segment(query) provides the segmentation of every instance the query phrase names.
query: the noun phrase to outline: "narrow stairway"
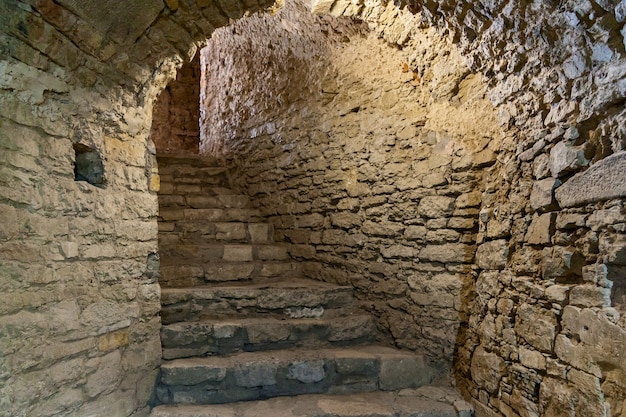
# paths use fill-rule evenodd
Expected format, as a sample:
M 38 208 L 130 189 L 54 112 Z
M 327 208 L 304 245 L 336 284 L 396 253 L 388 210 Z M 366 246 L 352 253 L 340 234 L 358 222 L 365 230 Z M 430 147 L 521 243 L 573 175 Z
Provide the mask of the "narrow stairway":
M 248 198 L 230 190 L 227 171 L 210 160 L 196 157 L 159 157 L 161 176 L 159 242 L 161 261 L 163 362 L 156 390 L 156 405 L 151 417 L 375 417 L 471 417 L 473 412 L 452 387 L 430 385 L 440 372 L 421 355 L 376 344 L 376 327 L 373 318 L 360 309 L 351 288 L 301 278 L 297 264 L 290 259 L 287 245 L 273 242 L 271 225 L 263 222 L 257 210 L 250 208 Z

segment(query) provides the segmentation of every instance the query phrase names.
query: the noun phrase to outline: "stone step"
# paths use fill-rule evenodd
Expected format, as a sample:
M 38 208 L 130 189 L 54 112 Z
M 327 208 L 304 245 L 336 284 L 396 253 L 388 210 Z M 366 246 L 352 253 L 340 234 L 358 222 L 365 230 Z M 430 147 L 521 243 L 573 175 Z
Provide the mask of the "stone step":
M 336 319 L 278 319 L 270 317 L 235 319 L 216 321 L 183 322 L 164 325 L 161 330 L 161 339 L 163 350 L 163 358 L 168 360 L 195 356 L 224 355 L 242 351 L 274 350 L 301 347 L 314 347 L 354 345 L 373 341 L 376 329 L 373 317 L 367 314 L 354 314 Z
M 312 280 L 294 278 L 276 281 L 241 283 L 227 283 L 218 285 L 183 288 L 161 288 L 161 316 L 164 324 L 176 322 L 231 317 L 247 317 L 260 315 L 288 318 L 336 316 L 357 308 L 358 304 L 353 296 L 353 288 L 346 286 L 339 286 Z
M 189 168 L 189 169 L 174 171 L 174 170 L 170 173 L 165 173 L 161 171 L 159 175 L 161 184 L 186 185 L 196 185 L 218 187 L 228 188 L 230 184 L 226 170 L 222 168 Z
M 181 209 L 188 208 L 195 209 L 218 208 L 248 208 L 249 200 L 248 196 L 237 194 L 218 194 L 214 195 L 204 194 L 193 194 L 185 193 L 181 195 L 177 194 L 160 194 L 158 197 L 160 209 L 169 208 L 174 208 Z
M 161 180 L 160 185 L 159 196 L 173 195 L 184 196 L 189 194 L 196 195 L 216 196 L 221 195 L 241 195 L 240 192 L 230 188 L 227 185 L 223 186 L 219 186 L 207 184 L 192 184 L 178 183 L 174 178 L 166 178 L 166 180 Z
M 244 222 L 259 222 L 263 220 L 258 209 L 246 208 L 211 208 L 203 209 L 177 208 L 165 207 L 159 209 L 159 221 L 166 222 L 192 221 L 217 222 L 231 222 L 235 221 Z
M 272 226 L 266 223 L 250 222 L 199 222 L 181 221 L 179 222 L 159 222 L 159 245 L 174 245 L 194 243 L 205 243 L 221 241 L 257 243 L 272 243 L 273 231 Z
M 239 262 L 227 262 L 219 261 L 195 264 L 188 261 L 183 262 L 175 259 L 168 259 L 161 262 L 159 283 L 163 287 L 192 287 L 205 285 L 209 283 L 217 283 L 231 281 L 246 281 L 262 279 L 287 278 L 301 275 L 299 263 L 290 261 L 261 261 Z
M 425 386 L 415 389 L 407 389 L 390 392 L 376 392 L 339 395 L 319 394 L 279 397 L 265 400 L 226 404 L 204 405 L 159 405 L 152 410 L 150 417 L 473 417 L 472 407 L 465 401 L 455 389 L 450 387 Z
M 275 243 L 265 244 L 252 244 L 242 243 L 236 244 L 214 243 L 212 244 L 184 244 L 160 245 L 159 249 L 161 262 L 165 265 L 186 264 L 202 264 L 214 261 L 241 262 L 289 260 L 288 245 Z
M 165 404 L 209 404 L 256 400 L 280 396 L 321 393 L 343 394 L 360 392 L 387 391 L 418 387 L 430 384 L 439 373 L 423 356 L 412 352 L 401 351 L 389 347 L 369 345 L 361 347 L 281 350 L 239 353 L 227 356 L 194 357 L 163 362 L 156 392 L 158 400 Z
M 157 156 L 159 171 L 171 169 L 182 166 L 187 167 L 207 167 L 224 168 L 225 164 L 221 159 L 211 156 L 189 155 L 190 154 L 178 155 L 173 154 L 167 155 L 163 155 L 161 154 Z

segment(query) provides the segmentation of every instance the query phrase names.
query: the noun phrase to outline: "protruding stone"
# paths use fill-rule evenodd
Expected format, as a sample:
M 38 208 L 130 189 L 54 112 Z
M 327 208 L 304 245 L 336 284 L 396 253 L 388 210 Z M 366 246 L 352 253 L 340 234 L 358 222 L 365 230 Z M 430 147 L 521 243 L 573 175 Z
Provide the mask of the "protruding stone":
M 534 182 L 530 197 L 530 204 L 533 210 L 538 211 L 549 211 L 558 208 L 554 199 L 554 191 L 561 183 L 560 179 L 549 178 Z
M 560 206 L 564 208 L 580 206 L 589 203 L 617 198 L 622 198 L 626 197 L 626 150 L 612 155 L 597 162 L 585 171 L 577 174 L 556 189 L 556 198 Z
M 551 242 L 551 238 L 555 230 L 554 224 L 555 226 L 556 213 L 546 213 L 539 216 L 535 216 L 532 221 L 525 238 L 526 242 L 532 245 L 549 245 Z
M 494 353 L 488 352 L 480 345 L 474 352 L 472 357 L 471 370 L 472 379 L 479 387 L 484 389 L 491 393 L 495 393 L 497 391 L 501 379 L 504 374 L 506 367 L 503 359 Z
M 558 178 L 567 173 L 586 165 L 588 162 L 584 156 L 584 150 L 576 148 L 564 142 L 558 142 L 552 149 L 550 153 L 550 170 L 554 178 Z M 561 207 L 566 207 L 562 203 Z M 560 198 L 559 201 L 561 203 Z
M 479 246 L 476 252 L 476 264 L 481 268 L 487 270 L 500 270 L 505 268 L 509 253 L 509 250 L 507 241 L 502 239 L 502 240 L 489 241 Z

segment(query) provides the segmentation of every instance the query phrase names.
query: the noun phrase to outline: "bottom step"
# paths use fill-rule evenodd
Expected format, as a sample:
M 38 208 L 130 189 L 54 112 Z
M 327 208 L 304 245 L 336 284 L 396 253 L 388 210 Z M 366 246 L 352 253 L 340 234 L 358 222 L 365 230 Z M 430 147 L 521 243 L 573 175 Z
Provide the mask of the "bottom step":
M 268 400 L 211 405 L 161 405 L 152 410 L 150 417 L 343 417 L 472 417 L 474 413 L 470 405 L 464 401 L 454 388 L 446 387 L 425 386 L 417 389 L 407 389 L 397 392 L 374 392 L 362 394 L 338 395 L 327 395 L 323 394 L 273 398 Z

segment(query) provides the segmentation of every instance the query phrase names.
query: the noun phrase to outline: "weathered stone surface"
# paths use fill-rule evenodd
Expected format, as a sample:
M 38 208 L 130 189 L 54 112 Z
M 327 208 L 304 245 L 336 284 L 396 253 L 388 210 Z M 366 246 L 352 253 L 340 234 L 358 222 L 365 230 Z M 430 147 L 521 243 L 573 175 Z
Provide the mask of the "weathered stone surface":
M 454 199 L 449 197 L 443 197 L 435 196 L 433 197 L 426 197 L 421 200 L 418 207 L 418 211 L 422 216 L 430 218 L 439 218 L 452 213 L 454 206 Z
M 504 240 L 496 240 L 487 242 L 479 246 L 476 252 L 476 265 L 483 269 L 490 270 L 500 270 L 505 268 L 509 253 L 508 243 Z
M 622 198 L 626 196 L 626 164 L 626 150 L 612 155 L 594 164 L 585 171 L 577 174 L 556 189 L 556 197 L 561 207 L 574 207 L 593 202 L 606 200 L 614 198 Z
M 588 162 L 584 156 L 584 151 L 570 145 L 565 142 L 559 142 L 554 146 L 550 152 L 550 170 L 554 178 L 562 177 L 562 175 L 577 169 L 587 164 Z M 566 207 L 566 205 L 561 204 L 562 207 Z M 559 201 L 561 203 L 560 198 Z
M 482 388 L 492 393 L 496 392 L 506 369 L 504 361 L 499 356 L 494 353 L 487 352 L 481 345 L 474 351 L 471 367 L 471 374 L 474 381 Z
M 440 245 L 429 245 L 427 246 L 419 252 L 419 259 L 423 261 L 440 262 L 446 263 L 447 262 L 456 262 L 461 263 L 470 261 L 474 258 L 475 249 L 472 245 L 458 244 L 444 244 Z
M 538 211 L 544 210 L 545 211 L 556 208 L 554 196 L 554 191 L 561 183 L 559 179 L 547 178 L 533 183 L 533 185 L 530 197 L 530 205 L 533 210 Z
M 554 340 L 556 336 L 557 327 L 557 321 L 555 316 L 551 311 L 547 310 L 527 304 L 522 304 L 517 310 L 517 314 L 515 324 L 515 330 L 518 335 L 531 345 L 540 351 L 547 352 L 551 352 L 554 345 Z
M 525 238 L 526 242 L 533 245 L 549 245 L 551 242 L 551 238 L 555 230 L 556 213 L 546 213 L 535 217 L 534 217 L 530 225 Z

